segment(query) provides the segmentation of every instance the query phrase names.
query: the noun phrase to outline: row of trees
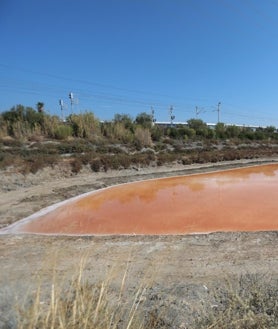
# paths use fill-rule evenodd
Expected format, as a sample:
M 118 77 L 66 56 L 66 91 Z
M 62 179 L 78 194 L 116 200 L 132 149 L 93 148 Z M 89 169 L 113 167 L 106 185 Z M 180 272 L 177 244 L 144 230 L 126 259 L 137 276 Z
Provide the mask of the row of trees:
M 254 140 L 277 139 L 276 127 L 259 128 L 255 130 L 245 127 L 239 127 L 235 125 L 231 125 L 227 126 L 223 123 L 218 123 L 214 129 L 208 127 L 206 123 L 199 119 L 191 119 L 187 121 L 187 125 L 180 125 L 169 127 L 162 127 L 158 125 L 154 125 L 152 121 L 152 116 L 144 112 L 137 115 L 135 119 L 126 114 L 115 114 L 114 119 L 110 122 L 100 122 L 91 111 L 80 115 L 72 114 L 63 122 L 56 116 L 52 116 L 44 113 L 43 108 L 43 103 L 38 103 L 37 110 L 21 105 L 15 106 L 8 111 L 4 112 L 0 115 L 0 137 L 8 135 L 17 138 L 30 138 L 35 136 L 39 136 L 48 138 L 65 139 L 72 137 L 91 139 L 104 138 L 114 142 L 131 143 L 147 146 L 164 138 L 184 140 L 209 139 L 229 139 L 236 138 Z

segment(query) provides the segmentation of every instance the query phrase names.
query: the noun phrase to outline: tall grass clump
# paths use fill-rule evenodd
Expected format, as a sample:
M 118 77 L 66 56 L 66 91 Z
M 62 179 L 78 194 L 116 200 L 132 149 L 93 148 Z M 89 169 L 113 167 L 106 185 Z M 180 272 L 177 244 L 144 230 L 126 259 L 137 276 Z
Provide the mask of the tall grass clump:
M 99 283 L 90 283 L 89 278 L 85 279 L 84 270 L 85 263 L 82 258 L 80 267 L 75 276 L 68 282 L 59 283 L 54 272 L 52 283 L 48 287 L 49 291 L 44 291 L 44 284 L 39 280 L 38 286 L 31 299 L 27 298 L 26 303 L 15 306 L 17 315 L 16 324 L 17 329 L 32 329 L 36 328 L 45 329 L 95 329 L 144 328 L 144 317 L 140 315 L 139 308 L 144 300 L 144 296 L 146 288 L 141 284 L 135 292 L 132 303 L 127 303 L 125 297 L 123 299 L 125 283 L 127 276 L 127 269 L 123 275 L 122 280 L 118 293 L 114 291 L 111 284 L 112 276 Z
M 72 127 L 68 125 L 61 125 L 61 124 L 57 126 L 54 132 L 55 138 L 59 140 L 63 140 L 67 139 L 72 136 L 73 132 Z
M 152 145 L 152 142 L 151 133 L 149 129 L 146 129 L 139 126 L 140 127 L 136 127 L 134 135 L 135 139 L 135 144 L 138 148 L 150 146 Z
M 117 141 L 119 141 L 123 143 L 128 144 L 133 142 L 134 136 L 130 129 L 126 128 L 123 123 L 119 122 L 115 123 L 114 122 L 112 133 L 112 140 Z
M 80 138 L 89 138 L 93 136 L 98 135 L 100 132 L 100 125 L 99 120 L 95 117 L 93 113 L 89 112 L 85 112 L 85 113 L 77 115 L 78 114 L 73 114 L 68 118 L 68 122 L 72 128 L 74 136 Z

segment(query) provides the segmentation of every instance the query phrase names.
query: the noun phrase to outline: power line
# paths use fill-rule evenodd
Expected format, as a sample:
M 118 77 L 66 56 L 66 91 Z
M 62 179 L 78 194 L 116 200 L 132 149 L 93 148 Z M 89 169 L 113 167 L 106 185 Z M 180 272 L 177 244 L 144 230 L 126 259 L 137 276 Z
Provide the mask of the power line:
M 63 93 L 69 88 L 60 85 L 56 85 L 39 82 L 32 81 L 28 80 L 16 79 L 5 79 L 5 83 L 0 84 L 0 89 L 5 90 L 16 91 L 20 93 L 37 95 L 43 93 L 44 95 L 59 96 Z M 151 104 L 155 104 L 157 108 L 167 106 L 168 102 L 162 102 L 159 100 L 150 99 L 136 98 L 126 95 L 119 95 L 106 92 L 96 92 L 89 89 L 79 88 L 74 88 L 83 99 L 92 100 L 96 99 L 115 102 L 119 104 L 126 104 L 148 106 Z M 180 103 L 177 107 L 177 111 L 184 111 L 184 107 L 191 108 L 194 106 L 191 104 L 184 104 Z M 189 113 L 192 110 L 188 110 Z M 7 81 L 9 82 L 7 85 Z
M 1 63 L 0 64 L 1 67 L 11 69 L 18 71 L 27 72 L 25 73 L 30 73 L 41 76 L 45 76 L 56 79 L 56 80 L 60 80 L 68 82 L 70 81 L 73 83 L 79 83 L 87 85 L 100 87 L 103 88 L 112 89 L 125 92 L 139 94 L 153 96 L 165 98 L 173 98 L 173 96 L 165 94 L 163 94 L 152 92 L 148 92 L 140 90 L 125 88 L 112 85 L 108 84 L 104 84 L 97 82 L 90 81 L 81 79 L 75 79 L 68 77 L 48 73 L 44 72 L 40 72 L 29 69 L 9 65 Z M 195 101 L 197 101 L 196 98 Z
M 90 101 L 94 104 L 98 102 L 97 106 L 105 111 L 112 111 L 116 104 L 128 106 L 132 106 L 132 110 L 138 108 L 143 112 L 144 108 L 148 109 L 151 105 L 155 106 L 157 112 L 163 113 L 169 106 L 169 101 L 161 100 L 159 96 L 157 99 L 142 97 L 133 97 L 135 96 L 117 94 L 106 91 L 96 91 L 92 88 L 74 88 L 77 94 L 84 100 Z M 0 90 L 5 91 L 10 91 L 25 95 L 32 95 L 41 97 L 45 95 L 50 95 L 57 103 L 57 100 L 66 95 L 66 91 L 69 90 L 68 86 L 56 84 L 52 84 L 43 82 L 16 78 L 4 78 L 0 84 Z M 194 112 L 195 106 L 193 104 L 185 103 L 183 98 L 183 101 L 175 102 L 174 106 L 175 112 L 181 115 L 185 113 L 191 114 L 194 118 Z M 223 111 L 223 116 L 230 115 L 234 117 L 240 117 L 255 120 L 261 120 L 273 122 L 273 118 L 247 114 L 239 113 L 239 114 L 234 111 Z M 217 110 L 215 105 L 202 107 L 202 112 L 206 116 L 212 112 Z M 146 93 L 146 95 L 154 95 L 154 93 Z M 126 90 L 123 88 L 117 88 L 121 90 Z M 176 100 L 176 97 L 172 97 L 173 100 Z M 220 114 L 220 108 L 218 112 Z M 108 102 L 109 106 L 106 105 Z

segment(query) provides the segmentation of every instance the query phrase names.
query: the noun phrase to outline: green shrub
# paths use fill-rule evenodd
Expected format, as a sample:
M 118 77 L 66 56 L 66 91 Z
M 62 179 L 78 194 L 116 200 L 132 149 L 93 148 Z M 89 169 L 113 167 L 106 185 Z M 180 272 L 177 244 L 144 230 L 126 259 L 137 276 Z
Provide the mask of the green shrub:
M 65 125 L 60 125 L 58 126 L 57 126 L 54 132 L 54 135 L 56 139 L 60 140 L 64 140 L 72 136 L 73 131 L 71 126 Z

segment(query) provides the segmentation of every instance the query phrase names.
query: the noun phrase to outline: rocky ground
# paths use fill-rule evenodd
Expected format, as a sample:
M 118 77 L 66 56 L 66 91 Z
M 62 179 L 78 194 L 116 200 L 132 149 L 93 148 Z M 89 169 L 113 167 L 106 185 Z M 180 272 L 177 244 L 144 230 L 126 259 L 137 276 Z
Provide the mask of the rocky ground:
M 112 293 L 123 289 L 123 277 L 125 277 L 123 293 L 127 301 L 131 299 L 140 284 L 147 288 L 144 296 L 145 310 L 159 312 L 165 321 L 164 325 L 173 328 L 189 328 L 195 313 L 193 305 L 211 303 L 208 297 L 210 291 L 225 281 L 229 282 L 246 274 L 261 277 L 278 278 L 278 232 L 262 232 L 250 233 L 244 232 L 226 233 L 222 232 L 202 235 L 172 236 L 98 236 L 80 237 L 25 235 L 0 235 L 0 328 L 10 328 L 16 323 L 11 310 L 16 296 L 20 303 L 34 294 L 39 281 L 43 287 L 49 287 L 54 279 L 60 282 L 65 282 L 75 274 L 81 259 L 85 259 L 83 274 L 89 281 L 96 282 L 109 279 Z M 94 173 L 84 170 L 75 177 L 63 168 L 44 169 L 35 175 L 24 176 L 15 172 L 13 168 L 0 173 L 0 224 L 2 228 L 47 206 L 79 194 L 115 184 L 152 178 L 179 175 L 277 161 L 278 159 L 242 160 L 229 163 L 183 166 L 177 165 L 152 168 L 127 170 L 103 173 Z M 41 303 L 46 303 L 48 298 L 46 293 Z

